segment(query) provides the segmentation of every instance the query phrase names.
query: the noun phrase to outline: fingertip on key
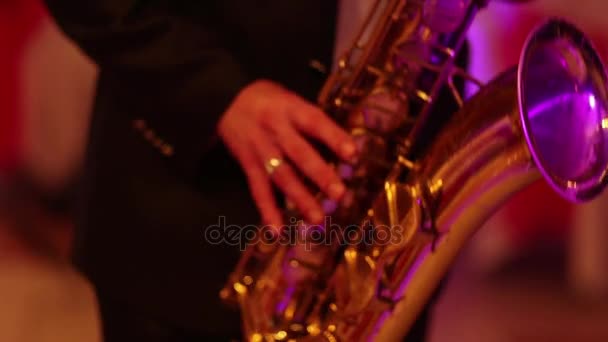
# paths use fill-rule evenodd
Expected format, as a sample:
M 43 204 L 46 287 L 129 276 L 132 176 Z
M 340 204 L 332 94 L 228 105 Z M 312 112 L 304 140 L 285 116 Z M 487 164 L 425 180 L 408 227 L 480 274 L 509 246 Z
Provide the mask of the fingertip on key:
M 352 142 L 347 142 L 343 144 L 342 143 L 341 149 L 342 157 L 347 160 L 348 160 L 354 157 L 356 150 L 356 145 Z
M 324 216 L 323 212 L 322 212 L 318 210 L 314 210 L 309 213 L 309 219 L 311 223 L 315 224 L 319 224 L 323 222 Z
M 336 200 L 341 198 L 345 192 L 346 190 L 345 186 L 341 183 L 334 183 L 332 184 L 331 184 L 328 190 L 328 194 L 331 198 Z

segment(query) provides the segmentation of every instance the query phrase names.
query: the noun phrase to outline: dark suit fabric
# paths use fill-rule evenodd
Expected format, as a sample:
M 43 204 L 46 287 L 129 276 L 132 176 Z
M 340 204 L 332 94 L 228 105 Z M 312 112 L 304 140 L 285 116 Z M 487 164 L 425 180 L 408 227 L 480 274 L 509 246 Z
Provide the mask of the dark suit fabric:
M 336 2 L 327 0 L 194 1 L 172 0 L 46 0 L 49 10 L 65 33 L 99 64 L 101 70 L 79 206 L 80 210 L 74 259 L 77 266 L 95 285 L 100 302 L 107 341 L 186 341 L 204 338 L 228 338 L 239 335 L 239 316 L 219 303 L 218 292 L 238 259 L 239 250 L 233 246 L 208 244 L 204 238 L 204 229 L 218 222 L 220 216 L 226 217 L 227 224 L 256 224 L 259 218 L 250 196 L 243 173 L 215 135 L 217 121 L 235 95 L 252 80 L 263 78 L 277 81 L 313 102 L 326 77 L 308 65 L 313 58 L 330 67 L 333 52 Z M 174 148 L 173 156 L 164 156 L 132 127 L 134 119 L 143 119 L 155 133 Z

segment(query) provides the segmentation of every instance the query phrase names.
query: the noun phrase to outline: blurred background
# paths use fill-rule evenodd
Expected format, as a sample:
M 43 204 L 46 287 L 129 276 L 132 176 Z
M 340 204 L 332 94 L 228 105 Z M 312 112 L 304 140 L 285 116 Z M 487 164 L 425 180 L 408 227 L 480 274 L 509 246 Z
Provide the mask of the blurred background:
M 68 261 L 71 245 L 75 207 L 72 197 L 77 182 L 86 139 L 97 71 L 95 65 L 61 34 L 38 0 L 0 0 L 0 69 L 0 201 L 0 341 L 100 341 L 97 305 L 91 286 L 71 268 Z M 604 247 L 608 239 L 608 194 L 589 204 L 575 207 L 562 200 L 540 182 L 516 196 L 481 229 L 457 261 L 433 316 L 430 340 L 434 342 L 453 341 L 608 341 L 608 249 Z M 472 73 L 482 80 L 488 80 L 507 67 L 517 63 L 520 50 L 529 31 L 547 16 L 562 16 L 574 22 L 591 37 L 604 59 L 608 62 L 608 2 L 600 0 L 538 0 L 530 4 L 515 6 L 493 3 L 477 19 L 470 33 L 473 54 Z

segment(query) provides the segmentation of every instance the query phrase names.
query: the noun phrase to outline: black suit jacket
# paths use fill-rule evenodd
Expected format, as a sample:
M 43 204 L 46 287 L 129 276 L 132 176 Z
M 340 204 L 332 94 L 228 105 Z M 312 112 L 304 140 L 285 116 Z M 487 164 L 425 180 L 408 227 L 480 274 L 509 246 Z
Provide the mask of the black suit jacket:
M 241 170 L 214 134 L 217 121 L 235 95 L 249 82 L 261 78 L 275 80 L 313 102 L 326 77 L 310 65 L 313 60 L 331 68 L 337 1 L 325 0 L 197 0 L 46 0 L 49 10 L 65 33 L 99 64 L 101 70 L 86 162 L 75 254 L 75 262 L 96 286 L 102 307 L 128 308 L 134 313 L 193 331 L 224 334 L 239 326 L 238 315 L 221 307 L 217 294 L 240 254 L 237 247 L 207 243 L 204 238 L 204 229 L 224 216 L 227 224 L 256 224 L 258 217 Z M 109 320 L 116 311 L 109 310 L 104 318 Z
M 275 80 L 313 102 L 326 76 L 309 65 L 314 59 L 330 67 L 333 50 L 336 2 L 328 0 L 195 1 L 173 0 L 47 0 L 47 7 L 63 31 L 101 67 L 86 162 L 75 249 L 75 262 L 96 286 L 103 309 L 110 304 L 186 329 L 223 334 L 239 326 L 238 316 L 221 306 L 217 294 L 241 252 L 234 246 L 208 244 L 203 231 L 224 216 L 227 224 L 257 224 L 259 219 L 241 170 L 214 134 L 217 121 L 235 95 L 249 82 L 262 78 Z

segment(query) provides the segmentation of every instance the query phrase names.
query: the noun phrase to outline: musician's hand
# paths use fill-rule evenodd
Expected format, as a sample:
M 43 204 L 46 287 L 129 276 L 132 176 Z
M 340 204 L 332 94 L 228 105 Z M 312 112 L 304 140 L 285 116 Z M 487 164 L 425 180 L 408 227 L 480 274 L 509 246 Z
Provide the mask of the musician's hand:
M 264 223 L 277 227 L 284 223 L 272 191 L 271 181 L 292 201 L 311 223 L 320 223 L 323 219 L 323 212 L 320 206 L 298 177 L 293 168 L 297 168 L 304 175 L 309 178 L 330 197 L 337 199 L 343 195 L 345 188 L 337 175 L 307 140 L 305 136 L 314 138 L 326 145 L 340 157 L 349 160 L 354 156 L 356 148 L 350 136 L 318 108 L 289 91 L 270 81 L 256 81 L 241 91 L 224 114 L 218 125 L 219 135 L 243 168 L 248 178 L 250 189 L 262 216 Z

